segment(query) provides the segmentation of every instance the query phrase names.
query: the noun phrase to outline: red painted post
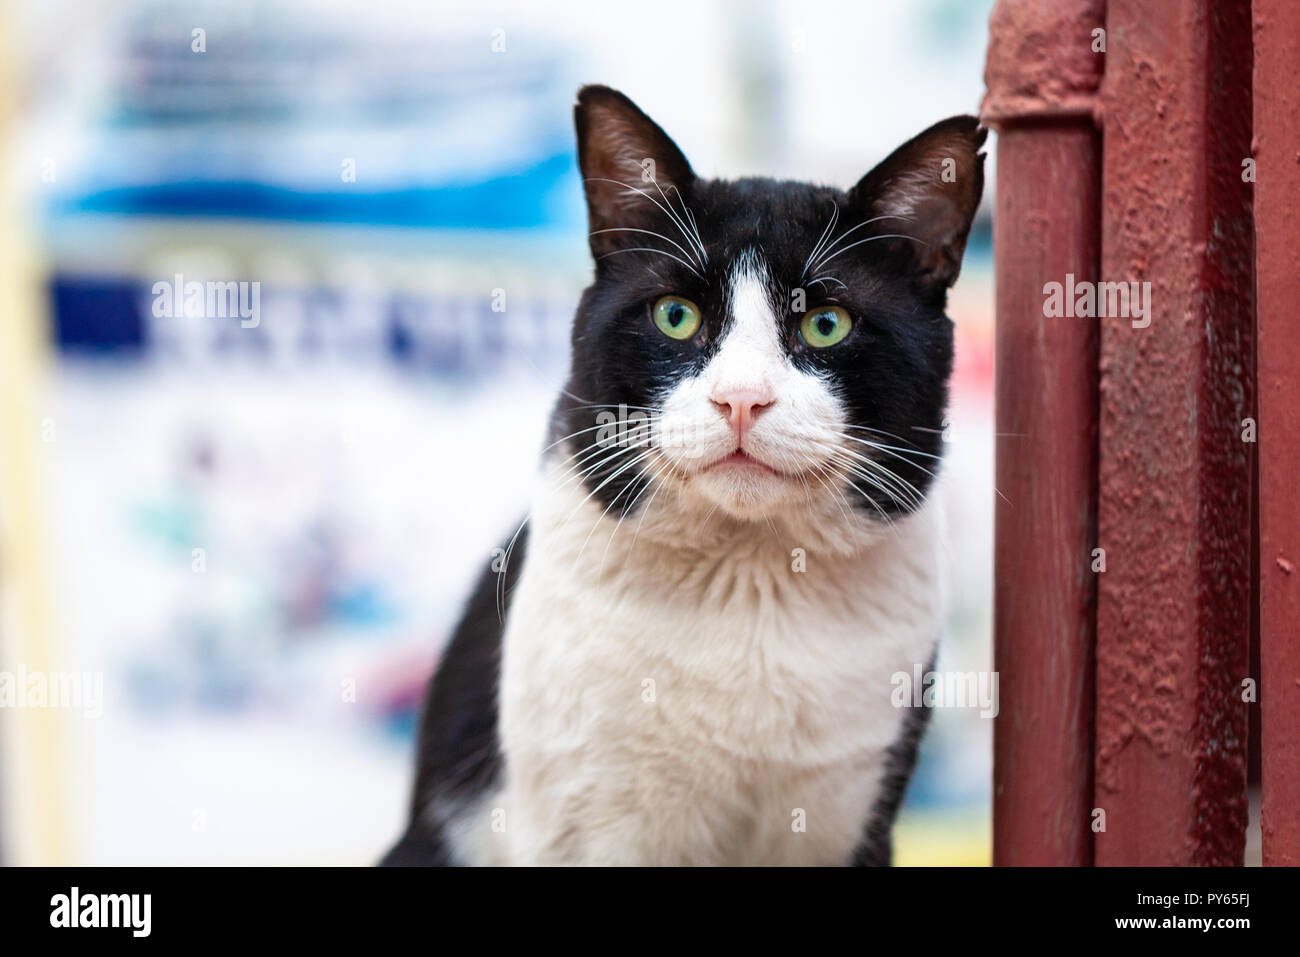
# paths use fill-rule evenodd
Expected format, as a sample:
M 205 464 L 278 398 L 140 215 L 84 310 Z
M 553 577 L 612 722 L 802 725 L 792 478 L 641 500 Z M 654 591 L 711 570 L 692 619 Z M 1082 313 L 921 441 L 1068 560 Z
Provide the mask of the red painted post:
M 1258 313 L 1260 590 L 1261 594 L 1262 826 L 1264 864 L 1300 866 L 1300 496 L 1296 493 L 1300 464 L 1300 338 L 1296 334 L 1294 311 L 1300 300 L 1300 93 L 1294 74 L 1300 59 L 1300 5 L 1291 0 L 1254 0 L 1255 73 L 1254 78 L 1255 206 Z
M 1096 802 L 1105 813 L 1106 830 L 1095 836 L 1095 862 L 1106 865 L 1241 864 L 1244 852 L 1247 715 L 1240 684 L 1247 675 L 1251 582 L 1251 457 L 1254 446 L 1243 440 L 1243 420 L 1253 414 L 1253 236 L 1250 185 L 1242 181 L 1242 162 L 1250 153 L 1252 47 L 1250 4 L 1234 0 L 1109 0 L 1103 108 L 1102 280 L 1150 282 L 1148 327 L 1120 318 L 1101 319 L 1098 541 L 1107 553 L 1107 569 L 1098 580 L 1096 686 Z
M 1073 275 L 1079 282 L 1095 280 L 1098 271 L 1100 146 L 1092 115 L 1102 57 L 1092 52 L 1091 31 L 1101 26 L 1101 0 L 1064 0 L 1055 4 L 1001 0 L 993 12 L 982 120 L 998 131 L 995 229 L 996 306 L 996 450 L 994 653 L 1002 706 L 994 728 L 994 863 L 998 865 L 1086 865 L 1092 862 L 1092 668 L 1095 583 L 1089 557 L 1095 542 L 1097 326 L 1095 320 L 1045 317 L 1043 285 Z

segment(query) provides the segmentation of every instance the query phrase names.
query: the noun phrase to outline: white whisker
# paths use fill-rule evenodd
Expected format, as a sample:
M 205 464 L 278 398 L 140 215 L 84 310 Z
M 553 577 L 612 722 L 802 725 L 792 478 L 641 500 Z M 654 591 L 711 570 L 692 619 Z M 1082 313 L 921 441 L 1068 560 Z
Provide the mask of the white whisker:
M 817 277 L 807 282 L 809 286 L 819 283 L 825 283 L 834 282 L 844 289 L 848 289 L 847 284 L 836 278 L 831 276 L 824 277 Z
M 889 215 L 883 215 L 866 220 L 850 228 L 831 241 L 819 255 L 817 261 L 816 270 L 827 262 L 835 248 L 857 230 L 874 223 L 887 219 L 897 219 L 907 222 L 911 222 L 909 218 Z
M 801 281 L 806 275 L 815 256 L 816 257 L 823 243 L 833 228 L 838 219 L 839 205 L 832 199 L 832 212 L 827 224 L 817 242 L 810 253 L 805 263 L 801 276 Z
M 593 236 L 599 234 L 613 232 L 633 232 L 646 234 L 659 238 L 668 243 L 677 249 L 685 256 L 691 256 L 695 255 L 679 244 L 660 233 L 650 230 L 631 227 L 611 227 L 592 231 L 588 236 Z
M 686 206 L 680 192 L 674 185 L 670 184 L 669 189 L 677 194 L 683 210 L 683 218 L 691 223 L 692 230 L 688 230 L 684 226 L 680 226 L 684 235 L 689 241 L 693 238 L 701 259 L 701 267 L 704 268 L 707 264 L 707 254 L 698 236 L 698 230 L 695 225 L 694 217 Z M 664 201 L 671 209 L 671 203 L 667 196 L 656 180 L 652 180 Z
M 708 257 L 693 213 L 686 204 L 679 190 L 674 186 L 670 186 L 670 190 L 676 193 L 683 210 L 690 222 L 695 238 L 698 247 L 705 264 L 707 265 Z
M 880 240 L 896 238 L 908 239 L 922 244 L 928 247 L 930 245 L 922 240 L 912 236 L 904 234 L 882 234 L 884 235 L 870 237 L 853 243 L 837 251 L 817 264 L 819 269 L 828 264 L 831 260 L 860 245 L 871 242 Z
M 638 247 L 634 248 L 616 250 L 598 257 L 599 260 L 617 254 L 622 253 L 643 251 L 655 253 L 665 256 L 680 263 L 688 269 L 702 281 L 704 277 L 696 269 L 683 259 L 665 251 L 649 247 Z
M 630 192 L 635 193 L 650 201 L 664 213 L 677 227 L 683 236 L 689 243 L 691 240 L 680 217 L 674 211 L 662 204 L 648 193 L 631 185 L 617 180 L 605 178 L 588 178 L 587 182 L 605 182 L 617 185 Z M 706 268 L 704 264 L 696 261 L 700 269 Z M 664 197 L 666 203 L 668 198 Z M 662 197 L 662 190 L 659 191 Z M 658 186 L 656 181 L 656 190 Z

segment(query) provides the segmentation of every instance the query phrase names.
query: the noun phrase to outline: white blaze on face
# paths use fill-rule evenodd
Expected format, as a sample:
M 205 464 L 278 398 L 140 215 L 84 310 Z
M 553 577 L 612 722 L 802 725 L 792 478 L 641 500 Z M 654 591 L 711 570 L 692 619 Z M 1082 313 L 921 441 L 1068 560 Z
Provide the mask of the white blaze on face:
M 760 517 L 776 507 L 806 496 L 807 472 L 829 462 L 844 425 L 844 410 L 825 380 L 796 368 L 784 348 L 785 326 L 773 304 L 765 264 L 751 251 L 738 259 L 731 273 L 729 299 L 730 322 L 716 354 L 700 374 L 678 383 L 665 398 L 656 426 L 658 443 L 663 455 L 688 477 L 687 485 L 737 517 Z M 740 441 L 728 418 L 727 395 L 751 393 L 765 403 Z M 710 466 L 739 450 L 782 475 L 750 466 Z
M 718 402 L 731 392 L 748 391 L 763 395 L 770 404 L 775 400 L 774 390 L 790 369 L 780 339 L 781 334 L 780 321 L 770 302 L 764 269 L 755 257 L 746 255 L 733 268 L 729 298 L 732 324 L 722 341 L 719 352 L 706 368 L 703 377 L 712 390 L 710 398 Z

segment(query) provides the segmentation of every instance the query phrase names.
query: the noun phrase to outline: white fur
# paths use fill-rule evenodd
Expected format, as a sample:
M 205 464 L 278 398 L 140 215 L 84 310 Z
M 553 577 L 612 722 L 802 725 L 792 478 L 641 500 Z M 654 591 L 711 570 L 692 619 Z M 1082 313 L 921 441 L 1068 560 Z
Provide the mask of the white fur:
M 891 704 L 891 676 L 927 662 L 941 626 L 940 547 L 933 505 L 887 527 L 846 506 L 843 489 L 809 480 L 815 467 L 831 477 L 824 443 L 834 442 L 843 412 L 825 382 L 799 372 L 785 359 L 759 265 L 751 258 L 733 277 L 731 330 L 706 370 L 665 397 L 659 445 L 648 462 L 659 478 L 636 511 L 621 524 L 569 474 L 559 453 L 550 461 L 531 515 L 528 557 L 513 598 L 504 638 L 499 729 L 506 763 L 502 786 L 459 814 L 448 832 L 454 851 L 467 864 L 844 864 L 858 844 L 880 785 L 886 750 L 899 736 L 904 713 Z M 750 467 L 707 469 L 736 449 L 736 437 L 710 397 L 727 388 L 769 390 L 774 399 L 744 438 L 744 451 L 785 474 Z M 807 571 L 793 570 L 802 549 Z

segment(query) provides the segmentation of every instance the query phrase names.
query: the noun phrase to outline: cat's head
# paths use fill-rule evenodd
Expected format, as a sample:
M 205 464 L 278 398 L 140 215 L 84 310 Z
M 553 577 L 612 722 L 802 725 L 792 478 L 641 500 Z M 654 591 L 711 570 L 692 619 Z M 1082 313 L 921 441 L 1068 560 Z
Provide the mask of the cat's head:
M 625 96 L 604 86 L 582 88 L 575 114 L 596 275 L 574 318 L 571 378 L 557 409 L 556 426 L 572 472 L 611 515 L 635 510 L 663 495 L 744 521 L 802 509 L 830 520 L 881 523 L 920 507 L 937 470 L 953 347 L 952 324 L 945 314 L 946 292 L 957 277 L 968 233 L 982 192 L 984 129 L 969 115 L 944 120 L 906 142 L 849 190 L 765 179 L 711 180 L 698 178 L 672 139 Z

